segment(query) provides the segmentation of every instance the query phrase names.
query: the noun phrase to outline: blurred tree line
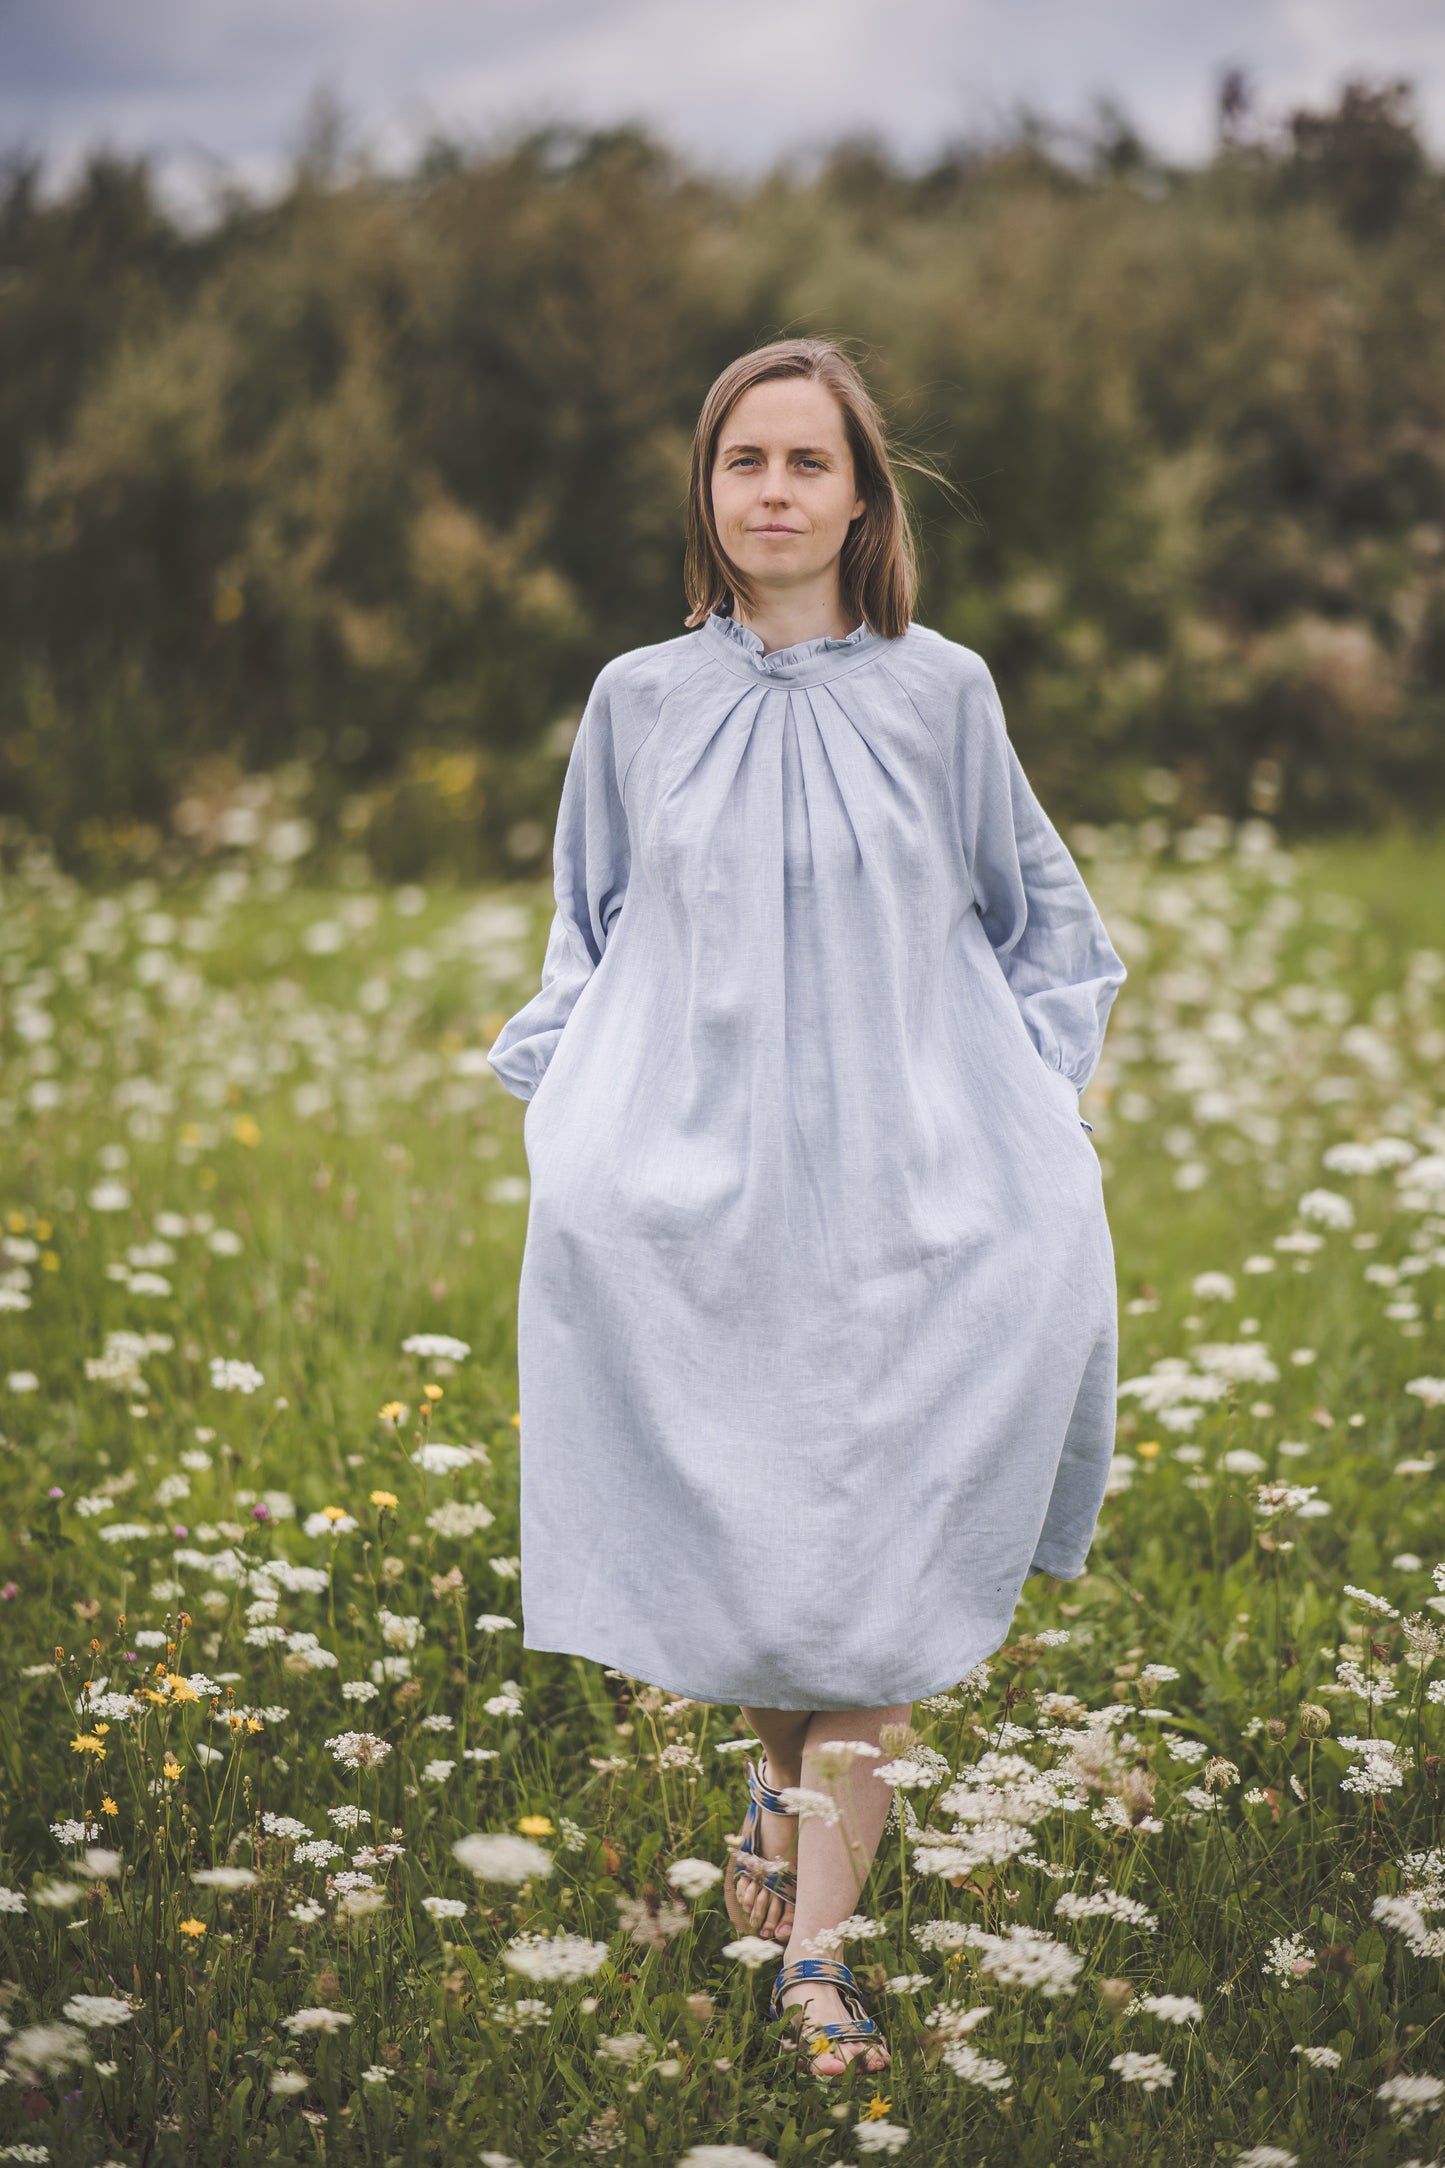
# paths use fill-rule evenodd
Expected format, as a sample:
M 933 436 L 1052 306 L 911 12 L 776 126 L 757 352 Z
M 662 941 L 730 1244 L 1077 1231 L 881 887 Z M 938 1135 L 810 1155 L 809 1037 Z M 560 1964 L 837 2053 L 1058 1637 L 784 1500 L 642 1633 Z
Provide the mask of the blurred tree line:
M 167 217 L 148 166 L 98 155 L 62 197 L 45 192 L 35 163 L 11 162 L 0 215 L 0 806 L 51 837 L 69 862 L 143 860 L 177 832 L 212 843 L 236 778 L 278 768 L 323 834 L 360 840 L 393 877 L 448 863 L 465 875 L 543 871 L 569 733 L 594 672 L 616 651 L 682 631 L 681 528 L 688 439 L 706 385 L 739 350 L 803 329 L 850 341 L 903 439 L 949 480 L 912 479 L 926 550 L 922 620 L 982 652 L 997 676 L 1020 754 L 1059 822 L 1143 814 L 1169 772 L 1185 812 L 1269 813 L 1293 833 L 1440 815 L 1445 796 L 1445 184 L 1421 146 L 1407 84 L 1349 83 L 1335 108 L 1261 123 L 1244 80 L 1221 83 L 1216 150 L 1203 166 L 1166 165 L 1108 105 L 1080 149 L 1025 116 L 1006 138 L 906 170 L 867 140 L 742 186 L 706 177 L 639 132 L 544 131 L 481 154 L 437 142 L 404 179 L 348 168 L 320 144 L 273 203 L 232 196 L 204 231 Z

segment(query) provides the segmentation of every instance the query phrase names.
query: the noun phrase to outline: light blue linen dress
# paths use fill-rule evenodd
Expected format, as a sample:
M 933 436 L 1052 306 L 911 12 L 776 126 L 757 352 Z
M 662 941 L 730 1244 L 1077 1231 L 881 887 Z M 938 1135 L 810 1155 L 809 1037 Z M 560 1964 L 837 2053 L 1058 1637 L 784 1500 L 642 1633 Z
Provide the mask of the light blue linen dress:
M 1079 1575 L 1093 1536 L 1113 1446 L 1117 1380 L 1116 1272 L 1097 1156 L 1078 1111 L 1124 971 L 1072 857 L 1035 797 L 1012 747 L 992 676 L 979 655 L 917 624 L 893 641 L 864 628 L 765 654 L 758 635 L 717 614 L 695 632 L 618 656 L 598 676 L 568 760 L 554 843 L 555 907 L 538 994 L 506 1022 L 487 1056 L 505 1087 L 522 1100 L 531 1190 L 518 1302 L 523 1645 L 577 1654 L 699 1701 L 822 1710 L 906 1703 L 949 1687 L 1004 1642 L 1027 1574 Z

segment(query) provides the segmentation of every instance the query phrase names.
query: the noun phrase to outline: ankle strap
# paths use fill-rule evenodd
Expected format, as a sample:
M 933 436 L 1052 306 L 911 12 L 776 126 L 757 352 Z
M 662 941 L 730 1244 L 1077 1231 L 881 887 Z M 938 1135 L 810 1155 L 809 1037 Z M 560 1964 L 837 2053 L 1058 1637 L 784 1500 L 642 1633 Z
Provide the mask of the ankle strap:
M 849 1968 L 838 1960 L 810 1957 L 784 1964 L 777 1976 L 778 1987 L 806 1979 L 856 1989 L 856 1981 Z
M 749 1758 L 746 1764 L 750 1793 L 753 1799 L 766 1811 L 784 1817 L 796 1817 L 796 1810 L 787 1807 L 782 1798 L 781 1792 L 773 1788 L 764 1781 L 757 1765 Z

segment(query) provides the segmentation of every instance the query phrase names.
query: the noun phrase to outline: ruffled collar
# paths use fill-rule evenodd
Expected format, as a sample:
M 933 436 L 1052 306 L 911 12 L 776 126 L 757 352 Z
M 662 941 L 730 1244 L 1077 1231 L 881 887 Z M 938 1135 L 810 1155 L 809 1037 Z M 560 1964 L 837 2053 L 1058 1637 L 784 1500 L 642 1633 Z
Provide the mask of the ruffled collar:
M 747 673 L 786 682 L 813 680 L 850 668 L 870 650 L 883 643 L 864 623 L 842 638 L 824 636 L 765 653 L 759 633 L 738 623 L 734 618 L 712 612 L 700 630 L 720 654 Z

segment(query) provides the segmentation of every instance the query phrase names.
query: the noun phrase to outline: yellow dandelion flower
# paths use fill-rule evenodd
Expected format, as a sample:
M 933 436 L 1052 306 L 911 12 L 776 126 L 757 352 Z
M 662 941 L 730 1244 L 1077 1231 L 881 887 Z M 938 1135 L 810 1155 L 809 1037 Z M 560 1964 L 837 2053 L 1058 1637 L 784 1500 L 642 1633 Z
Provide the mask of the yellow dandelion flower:
M 37 1239 L 43 1242 L 49 1239 L 53 1231 L 53 1224 L 47 1219 L 37 1219 L 34 1228 L 34 1234 Z
M 371 1504 L 380 1509 L 397 1509 L 399 1502 L 397 1495 L 383 1489 L 371 1491 L 370 1498 Z
M 383 1405 L 379 1412 L 379 1420 L 393 1426 L 406 1418 L 407 1406 L 400 1401 L 394 1400 Z
M 49 1272 L 60 1270 L 60 1258 L 57 1252 L 48 1248 L 42 1251 L 40 1261 L 43 1270 Z
M 237 1117 L 233 1125 L 233 1135 L 238 1142 L 247 1147 L 255 1147 L 259 1142 L 261 1133 L 258 1125 L 252 1116 L 242 1114 Z
M 232 1710 L 228 1715 L 227 1719 L 230 1730 L 234 1733 L 240 1731 L 243 1727 L 244 1719 Z
M 184 1676 L 172 1673 L 166 1677 L 171 1700 L 178 1703 L 197 1702 L 201 1697 Z
M 95 1724 L 93 1728 L 95 1737 L 103 1737 L 107 1734 L 110 1726 L 104 1722 Z
M 92 1734 L 80 1734 L 71 1740 L 71 1750 L 81 1754 L 90 1754 L 103 1759 L 106 1750 L 102 1740 Z
M 167 1758 L 163 1764 L 163 1775 L 169 1780 L 174 1782 L 180 1778 L 182 1773 L 180 1765 L 171 1758 Z
M 860 2120 L 880 2120 L 887 2117 L 891 2108 L 891 2098 L 883 2097 L 880 2092 L 876 2094 L 863 2110 Z
M 424 1394 L 427 1399 L 434 1402 L 444 1396 L 444 1389 L 435 1383 L 429 1383 L 422 1388 Z
M 321 1509 L 322 1517 L 333 1523 L 347 1518 L 346 1509 L 333 1505 L 329 1505 Z
M 22 1234 L 26 1226 L 26 1217 L 22 1211 L 12 1209 L 7 1215 L 6 1224 L 8 1232 L 15 1234 Z
M 118 1805 L 109 1794 L 103 1796 L 101 1803 L 101 1811 L 110 1816 L 117 1816 L 119 1811 Z
M 254 1734 L 260 1732 L 263 1728 L 263 1720 L 254 1716 L 248 1716 L 246 1720 L 246 1729 L 248 1734 Z
M 207 1931 L 206 1923 L 193 1918 L 179 1922 L 179 1932 L 183 1935 L 193 1939 L 198 1939 L 204 1936 Z
M 536 1837 L 554 1834 L 554 1823 L 544 1815 L 526 1815 L 519 1819 L 515 1827 L 524 1835 Z
M 509 1419 L 512 1426 L 520 1428 L 521 1419 L 519 1411 L 515 1411 Z
M 1136 1445 L 1134 1449 L 1137 1454 L 1144 1458 L 1151 1458 L 1157 1456 L 1161 1449 L 1159 1441 L 1147 1441 Z

